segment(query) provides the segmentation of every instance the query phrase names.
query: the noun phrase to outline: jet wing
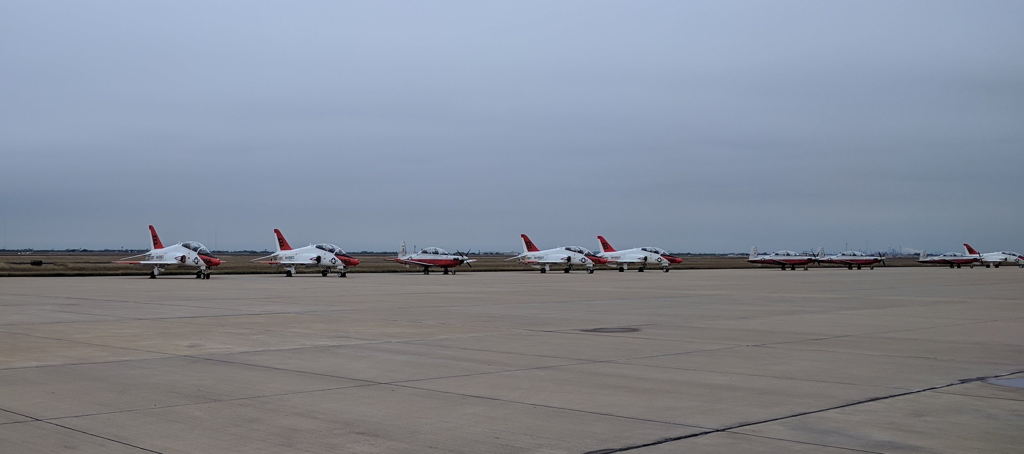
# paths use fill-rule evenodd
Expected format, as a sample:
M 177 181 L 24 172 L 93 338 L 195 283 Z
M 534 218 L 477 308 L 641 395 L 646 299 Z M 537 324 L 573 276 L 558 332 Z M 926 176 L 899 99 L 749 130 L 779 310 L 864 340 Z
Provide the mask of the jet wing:
M 264 264 L 279 265 L 316 265 L 317 263 L 313 260 L 272 260 L 268 261 L 256 261 L 256 263 Z
M 621 263 L 630 264 L 641 263 L 645 263 L 649 260 L 645 260 L 646 256 L 629 255 L 625 255 L 617 259 L 613 259 L 606 256 L 602 256 L 610 263 Z
M 158 260 L 136 261 L 115 261 L 114 264 L 144 265 L 166 265 L 183 264 L 180 261 L 171 259 L 173 260 Z
M 529 262 L 529 263 L 548 264 L 564 264 L 568 262 L 570 256 L 554 257 L 547 257 L 547 256 L 541 259 Z

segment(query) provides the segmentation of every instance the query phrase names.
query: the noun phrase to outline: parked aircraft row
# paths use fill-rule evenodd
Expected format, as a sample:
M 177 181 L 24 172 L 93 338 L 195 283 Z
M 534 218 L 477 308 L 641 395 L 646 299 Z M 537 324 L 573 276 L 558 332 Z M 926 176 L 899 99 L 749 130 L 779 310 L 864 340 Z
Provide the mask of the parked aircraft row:
M 793 271 L 798 266 L 802 266 L 804 270 L 808 270 L 808 265 L 812 263 L 822 263 L 843 265 L 850 269 L 856 268 L 861 269 L 864 265 L 873 270 L 875 264 L 884 263 L 885 258 L 881 255 L 870 255 L 857 251 L 846 251 L 830 256 L 826 256 L 823 248 L 819 248 L 812 256 L 791 251 L 777 251 L 770 254 L 759 255 L 756 247 L 752 247 L 748 262 L 753 263 L 780 266 L 783 271 L 788 267 Z
M 613 248 L 603 236 L 597 236 L 602 252 L 596 253 L 578 246 L 562 246 L 541 251 L 526 234 L 521 234 L 523 253 L 508 259 L 537 268 L 542 274 L 556 267 L 568 273 L 578 266 L 593 274 L 595 265 L 607 265 L 623 272 L 633 265 L 640 273 L 651 267 L 660 267 L 666 274 L 672 265 L 683 261 L 658 247 L 639 247 L 620 251 Z M 275 229 L 275 253 L 252 261 L 284 268 L 287 277 L 297 273 L 297 267 L 319 268 L 323 277 L 335 271 L 339 277 L 346 277 L 350 267 L 359 265 L 359 261 L 332 243 L 321 243 L 293 249 L 279 229 Z M 150 225 L 151 250 L 147 253 L 124 258 L 114 263 L 153 266 L 150 277 L 155 278 L 169 266 L 184 266 L 196 268 L 196 279 L 210 279 L 210 269 L 221 264 L 222 260 L 216 257 L 202 243 L 190 241 L 164 246 L 154 227 Z M 886 265 L 884 254 L 870 255 L 855 251 L 847 251 L 827 257 L 821 247 L 812 255 L 784 250 L 762 255 L 753 247 L 747 262 L 793 269 L 801 265 L 805 271 L 811 263 L 839 264 L 849 269 L 866 267 L 873 269 L 876 264 Z M 423 267 L 423 274 L 429 274 L 431 268 L 441 268 L 444 274 L 453 274 L 464 264 L 470 267 L 475 260 L 460 251 L 452 254 L 438 247 L 429 247 L 409 254 L 403 241 L 396 257 L 385 259 L 407 266 Z M 965 253 L 951 252 L 936 256 L 928 256 L 923 250 L 918 258 L 919 263 L 948 265 L 952 268 L 982 264 L 987 267 L 998 267 L 1003 264 L 1013 264 L 1024 268 L 1024 256 L 1016 252 L 1004 251 L 981 254 L 965 242 Z
M 1017 265 L 1024 269 L 1024 256 L 1018 253 L 1010 251 L 1001 251 L 981 254 L 968 244 L 964 243 L 964 253 L 954 252 L 949 252 L 936 256 L 928 256 L 925 251 L 921 251 L 918 262 L 922 263 L 947 265 L 951 268 L 960 268 L 964 265 L 968 265 L 971 269 L 976 264 L 981 264 L 988 268 L 994 267 L 998 268 L 1003 264 Z
M 633 265 L 641 273 L 651 266 L 657 266 L 667 273 L 671 264 L 679 264 L 682 260 L 657 247 L 641 247 L 619 251 L 615 250 L 602 236 L 597 236 L 603 252 L 596 254 L 579 246 L 568 246 L 540 251 L 526 234 L 521 234 L 523 254 L 510 258 L 539 269 L 542 274 L 554 267 L 561 268 L 567 273 L 580 266 L 592 275 L 595 265 L 609 265 L 623 272 Z M 320 268 L 322 277 L 334 272 L 345 278 L 350 267 L 359 265 L 360 261 L 347 254 L 339 247 L 330 243 L 313 244 L 298 248 L 292 248 L 279 229 L 274 229 L 275 239 L 275 254 L 254 259 L 253 262 L 285 268 L 285 276 L 290 277 L 297 272 L 297 267 L 307 267 Z M 213 267 L 220 265 L 223 261 L 215 256 L 201 243 L 193 241 L 184 242 L 164 247 L 153 225 L 149 225 L 151 250 L 146 253 L 121 259 L 114 263 L 153 266 L 150 277 L 155 278 L 169 266 L 184 266 L 196 268 L 196 279 L 209 279 Z M 428 247 L 413 253 L 408 253 L 404 241 L 396 257 L 385 259 L 407 266 L 423 267 L 423 274 L 429 274 L 431 268 L 441 268 L 444 274 L 453 274 L 464 264 L 470 267 L 475 260 L 460 251 L 452 254 L 438 247 Z
M 831 256 L 825 256 L 823 248 L 819 248 L 813 255 L 804 254 L 791 251 L 777 251 L 770 254 L 758 254 L 757 248 L 753 247 L 747 262 L 777 266 L 784 270 L 788 267 L 792 270 L 801 265 L 805 271 L 811 263 L 822 263 L 843 265 L 850 269 L 868 266 L 871 270 L 877 264 L 885 265 L 885 257 L 881 254 L 871 255 L 856 251 L 847 251 Z M 1024 256 L 1016 252 L 1004 251 L 982 254 L 969 245 L 964 243 L 965 253 L 951 252 L 936 256 L 928 256 L 924 250 L 920 252 L 918 263 L 949 265 L 950 268 L 959 268 L 963 265 L 968 265 L 972 268 L 979 262 L 987 268 L 993 267 L 997 268 L 1002 264 L 1013 264 L 1024 268 Z
M 618 251 L 613 248 L 602 235 L 597 237 L 603 252 L 596 254 L 584 248 L 577 246 L 562 246 L 552 249 L 540 250 L 527 235 L 521 234 L 523 253 L 505 260 L 516 260 L 520 263 L 526 264 L 539 269 L 541 273 L 545 273 L 553 267 L 562 267 L 565 274 L 573 270 L 575 266 L 585 266 L 588 274 L 593 274 L 595 265 L 607 265 L 613 267 L 617 267 L 619 272 L 624 272 L 631 265 L 637 266 L 639 272 L 643 272 L 650 266 L 660 266 L 663 272 L 668 272 L 672 263 L 681 263 L 682 259 L 673 256 L 664 250 L 654 247 L 641 247 Z

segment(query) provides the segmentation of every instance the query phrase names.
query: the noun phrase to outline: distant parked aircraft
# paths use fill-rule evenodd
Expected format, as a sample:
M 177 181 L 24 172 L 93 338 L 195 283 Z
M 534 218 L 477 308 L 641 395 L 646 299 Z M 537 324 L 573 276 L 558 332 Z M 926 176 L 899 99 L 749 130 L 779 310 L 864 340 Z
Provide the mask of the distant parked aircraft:
M 597 236 L 602 250 L 597 255 L 607 260 L 609 266 L 618 267 L 619 272 L 624 272 L 629 265 L 638 265 L 638 272 L 643 272 L 650 266 L 660 266 L 663 272 L 668 272 L 671 264 L 675 264 L 682 263 L 682 259 L 671 255 L 666 251 L 662 249 L 654 247 L 642 247 L 618 251 L 616 250 L 607 242 L 603 236 Z
M 406 250 L 406 244 L 402 242 L 397 257 L 384 259 L 388 261 L 393 261 L 402 264 L 407 267 L 412 266 L 419 266 L 423 267 L 423 274 L 429 274 L 430 267 L 439 267 L 443 269 L 443 274 L 447 275 L 456 273 L 457 268 L 464 264 L 472 268 L 471 262 L 477 261 L 458 251 L 456 254 L 451 254 L 447 251 L 443 249 L 435 247 L 428 247 L 423 249 L 416 253 L 409 254 Z
M 539 250 L 526 234 L 521 234 L 523 253 L 519 255 L 505 260 L 517 260 L 521 263 L 530 265 L 535 268 L 539 268 L 541 273 L 546 273 L 553 266 L 564 267 L 564 273 L 568 273 L 577 265 L 586 267 L 588 275 L 594 273 L 594 264 L 607 264 L 607 260 L 584 248 L 576 246 L 561 247 L 545 250 Z
M 347 254 L 338 246 L 328 243 L 322 243 L 293 249 L 289 244 L 279 229 L 274 229 L 276 240 L 276 252 L 271 255 L 254 259 L 254 262 L 276 266 L 283 266 L 286 270 L 285 276 L 290 277 L 296 273 L 296 266 L 315 267 L 321 268 L 321 275 L 325 277 L 330 273 L 332 268 L 336 269 L 339 277 L 347 277 L 348 267 L 358 265 L 360 261 Z
M 795 270 L 797 265 L 803 265 L 803 270 L 807 270 L 809 264 L 814 262 L 820 256 L 824 255 L 823 248 L 820 248 L 815 255 L 808 255 L 790 251 L 777 251 L 770 254 L 763 255 L 759 255 L 756 247 L 752 247 L 748 260 L 748 262 L 758 264 L 766 264 L 776 266 L 780 266 L 783 271 L 788 266 L 791 270 Z
M 833 263 L 847 266 L 848 269 L 853 269 L 854 265 L 859 270 L 862 266 L 866 265 L 873 270 L 875 264 L 880 263 L 885 265 L 885 258 L 881 254 L 877 255 L 870 255 L 855 251 L 846 251 L 835 255 L 818 259 L 817 262 L 822 263 Z
M 980 262 L 982 258 L 977 252 L 971 253 L 972 249 L 969 245 L 964 243 L 965 253 L 949 252 L 936 256 L 928 256 L 926 251 L 921 251 L 918 262 L 928 264 L 948 264 L 950 268 L 961 268 L 962 265 L 967 264 L 972 269 L 975 263 Z
M 981 256 L 981 262 L 987 268 L 993 267 L 998 268 L 1002 264 L 1006 263 L 1021 266 L 1019 267 L 1024 268 L 1024 256 L 1018 253 L 1010 251 L 1004 251 L 987 253 L 981 254 L 968 244 L 965 244 L 965 248 L 967 253 Z
M 113 263 L 137 265 L 154 265 L 149 278 L 155 279 L 167 266 L 185 266 L 197 268 L 196 279 L 210 279 L 210 268 L 217 266 L 223 261 L 212 255 L 203 244 L 194 241 L 179 243 L 170 246 L 164 247 L 153 225 L 149 225 L 151 244 L 151 250 L 144 254 L 124 258 Z M 146 260 L 127 260 L 144 256 Z

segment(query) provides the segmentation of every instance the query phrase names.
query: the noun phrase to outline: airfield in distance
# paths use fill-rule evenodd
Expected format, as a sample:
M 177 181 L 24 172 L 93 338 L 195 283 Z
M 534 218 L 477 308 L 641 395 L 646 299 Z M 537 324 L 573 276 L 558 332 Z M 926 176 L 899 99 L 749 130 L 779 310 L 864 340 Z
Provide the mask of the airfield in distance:
M 448 453 L 594 452 L 671 453 L 1019 452 L 1024 440 L 1024 389 L 1004 385 L 1024 381 L 1024 305 L 1021 301 L 1021 269 L 889 268 L 869 271 L 823 268 L 791 273 L 768 269 L 696 270 L 672 273 L 460 273 L 456 276 L 391 273 L 360 274 L 344 280 L 303 273 L 296 276 L 226 275 L 200 282 L 189 276 L 113 276 L 73 278 L 15 277 L 0 279 L 0 452 L 181 453 L 278 453 L 283 452 Z

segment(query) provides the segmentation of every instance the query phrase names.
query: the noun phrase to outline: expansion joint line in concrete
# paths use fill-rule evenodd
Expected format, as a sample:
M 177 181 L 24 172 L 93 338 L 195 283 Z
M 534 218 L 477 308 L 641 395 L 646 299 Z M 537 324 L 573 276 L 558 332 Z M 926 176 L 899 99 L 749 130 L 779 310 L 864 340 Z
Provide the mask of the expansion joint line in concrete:
M 746 423 L 675 437 L 667 438 L 647 443 L 623 447 L 590 451 L 590 453 L 610 454 L 630 451 L 634 450 L 712 434 L 729 432 L 744 435 L 750 435 L 732 431 L 737 429 L 801 417 L 880 401 L 948 388 L 955 386 L 1024 373 L 1024 369 L 1000 374 L 959 380 L 955 382 L 922 389 L 871 398 L 849 403 L 811 411 L 802 412 L 784 416 Z M 793 440 L 784 440 L 799 443 L 806 443 Z M 853 450 L 848 448 L 829 446 L 842 449 Z
M 27 415 L 0 408 L 0 410 L 32 420 L 28 422 L 38 422 L 51 425 L 75 432 L 85 435 L 101 439 L 140 450 L 143 451 L 158 454 L 164 454 L 159 451 L 149 449 L 111 438 L 70 427 L 50 421 L 37 418 Z

